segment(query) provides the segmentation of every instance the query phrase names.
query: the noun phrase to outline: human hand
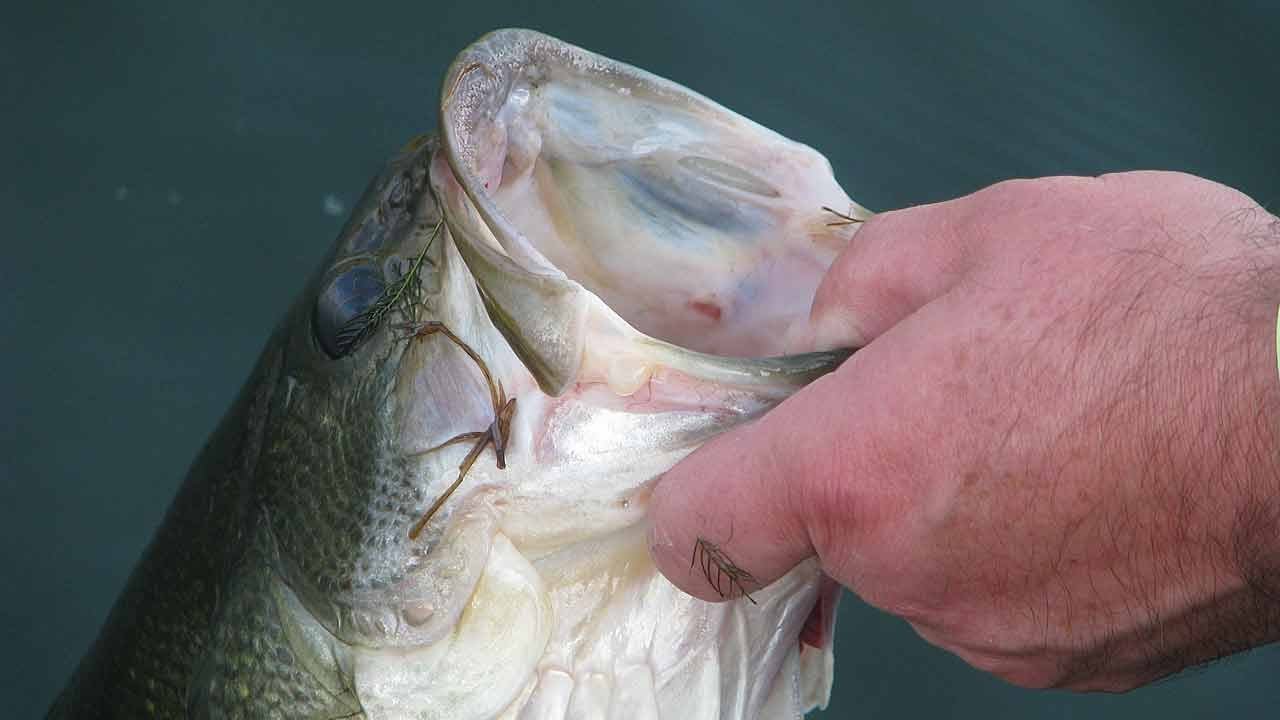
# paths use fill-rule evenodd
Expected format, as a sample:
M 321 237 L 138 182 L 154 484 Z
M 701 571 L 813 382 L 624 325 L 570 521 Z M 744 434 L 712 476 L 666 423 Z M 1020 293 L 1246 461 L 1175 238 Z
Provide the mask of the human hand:
M 1280 222 L 1237 191 L 1187 174 L 1140 172 L 1092 178 L 1058 178 L 1005 182 L 958 200 L 879 215 L 863 226 L 823 280 L 796 350 L 862 346 L 842 367 L 796 394 L 759 420 L 708 443 L 661 478 L 651 504 L 651 547 L 661 570 L 682 589 L 710 601 L 722 598 L 690 560 L 699 537 L 712 542 L 763 586 L 814 554 L 826 573 L 870 603 L 907 620 L 924 638 L 1017 685 L 1115 690 L 1131 688 L 1184 667 L 1280 638 L 1280 389 L 1273 340 L 1280 293 Z

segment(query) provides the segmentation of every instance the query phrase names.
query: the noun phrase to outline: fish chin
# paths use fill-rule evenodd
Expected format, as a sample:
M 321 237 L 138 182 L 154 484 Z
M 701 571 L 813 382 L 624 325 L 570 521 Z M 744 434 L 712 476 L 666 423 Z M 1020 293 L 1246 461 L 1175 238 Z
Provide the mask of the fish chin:
M 430 165 L 431 184 L 446 222 L 431 260 L 441 282 L 431 312 L 475 352 L 516 405 L 501 470 L 487 449 L 422 535 L 429 552 L 398 593 L 417 640 L 356 653 L 353 678 L 367 717 L 470 718 L 791 718 L 826 702 L 831 680 L 831 649 L 802 648 L 798 636 L 818 594 L 820 571 L 811 560 L 752 596 L 712 605 L 684 594 L 658 573 L 647 552 L 644 517 L 654 480 L 700 443 L 764 411 L 844 358 L 841 352 L 783 356 L 790 327 L 804 320 L 821 275 L 856 231 L 824 206 L 858 219 L 870 215 L 840 190 L 825 158 L 666 80 L 527 30 L 492 32 L 460 55 L 445 77 L 441 113 L 442 141 Z M 457 347 L 438 339 L 415 345 L 401 365 L 402 441 L 430 498 L 445 492 L 469 446 L 435 447 L 458 433 L 487 428 L 495 413 L 475 363 Z

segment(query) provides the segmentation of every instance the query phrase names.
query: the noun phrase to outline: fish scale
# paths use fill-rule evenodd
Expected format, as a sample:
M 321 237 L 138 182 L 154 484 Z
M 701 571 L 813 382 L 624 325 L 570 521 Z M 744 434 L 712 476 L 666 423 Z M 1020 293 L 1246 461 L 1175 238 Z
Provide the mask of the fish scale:
M 96 718 L 185 717 L 194 671 L 212 644 L 213 622 L 223 591 L 223 578 L 244 560 L 245 543 L 258 514 L 242 487 L 257 468 L 271 391 L 279 377 L 280 351 L 272 347 L 263 355 L 240 396 L 199 455 L 180 492 L 112 610 L 98 638 L 49 712 L 48 718 Z

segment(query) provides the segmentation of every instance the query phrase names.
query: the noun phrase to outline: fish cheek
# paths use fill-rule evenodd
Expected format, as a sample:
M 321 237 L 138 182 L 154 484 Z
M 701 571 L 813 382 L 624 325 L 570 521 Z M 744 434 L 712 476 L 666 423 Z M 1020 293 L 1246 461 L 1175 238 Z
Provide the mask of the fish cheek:
M 467 508 L 464 516 L 455 516 L 458 508 L 432 522 L 416 541 L 408 533 L 436 496 L 436 491 L 456 475 L 457 458 L 406 446 L 404 424 L 413 418 L 400 372 L 414 357 L 393 354 L 386 362 L 360 365 L 356 356 L 333 362 L 313 349 L 307 363 L 292 363 L 274 395 L 272 416 L 256 481 L 256 498 L 265 515 L 275 549 L 273 560 L 281 577 L 316 620 L 345 644 L 366 647 L 416 647 L 437 641 L 454 627 L 483 570 L 498 523 L 487 506 Z
M 384 385 L 373 379 L 340 381 L 324 372 L 296 366 L 279 388 L 256 479 L 255 498 L 264 509 L 281 575 L 320 622 L 345 641 L 365 641 L 393 631 L 396 623 L 378 600 L 378 588 L 392 586 L 403 578 L 416 552 L 404 534 L 423 502 L 395 440 L 393 403 L 388 403 Z

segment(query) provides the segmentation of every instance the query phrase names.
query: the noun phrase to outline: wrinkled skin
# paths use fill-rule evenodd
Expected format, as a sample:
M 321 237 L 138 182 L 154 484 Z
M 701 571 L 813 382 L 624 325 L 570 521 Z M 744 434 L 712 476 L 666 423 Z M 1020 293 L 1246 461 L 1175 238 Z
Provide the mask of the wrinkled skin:
M 1276 376 L 1276 305 L 1280 295 L 1280 222 L 1244 194 L 1207 180 L 1176 173 L 1141 172 L 1105 176 L 1009 181 L 953 201 L 879 215 L 867 223 L 821 284 L 808 328 L 795 334 L 798 345 L 865 345 L 845 366 L 793 396 L 759 422 L 713 441 L 668 473 L 655 493 L 653 512 L 660 567 L 687 590 L 714 599 L 714 592 L 680 560 L 696 536 L 708 532 L 704 511 L 729 494 L 739 501 L 718 520 L 751 517 L 758 530 L 727 547 L 762 583 L 814 553 L 828 572 L 871 603 L 908 620 L 923 637 L 981 668 L 1021 686 L 1125 690 L 1201 662 L 1280 638 L 1280 389 Z
M 793 717 L 825 701 L 831 682 L 830 646 L 802 646 L 798 639 L 821 582 L 815 563 L 803 563 L 771 589 L 714 605 L 683 594 L 658 573 L 645 549 L 644 519 L 654 478 L 706 439 L 759 414 L 839 363 L 847 352 L 781 356 L 781 329 L 805 312 L 818 280 L 855 228 L 829 225 L 822 204 L 859 211 L 838 186 L 822 157 L 669 82 L 527 31 L 504 31 L 488 36 L 461 55 L 444 80 L 441 139 L 411 141 L 370 186 L 327 259 L 276 330 L 244 391 L 196 463 L 95 644 L 50 712 L 50 717 L 554 718 L 690 718 Z M 455 480 L 469 443 L 440 446 L 460 434 L 488 432 L 497 411 L 491 394 L 514 400 L 512 420 L 502 426 L 503 463 L 489 446 L 416 538 L 411 529 Z M 388 296 L 398 300 L 367 333 L 349 333 L 353 320 Z M 416 333 L 427 322 L 444 323 L 460 340 Z

